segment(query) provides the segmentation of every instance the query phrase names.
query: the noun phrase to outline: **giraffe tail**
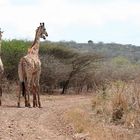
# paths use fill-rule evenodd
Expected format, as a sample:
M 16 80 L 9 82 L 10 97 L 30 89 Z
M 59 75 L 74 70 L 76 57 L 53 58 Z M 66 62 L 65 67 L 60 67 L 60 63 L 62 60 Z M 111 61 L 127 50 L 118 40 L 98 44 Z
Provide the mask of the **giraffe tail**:
M 26 90 L 25 89 L 25 82 L 21 82 L 21 85 L 22 95 L 24 98 Z
M 25 85 L 25 81 L 24 78 L 25 80 L 24 74 L 25 76 L 24 72 L 25 74 L 23 65 L 24 61 L 23 63 L 24 59 L 21 59 L 18 66 L 18 72 L 20 83 L 20 88 L 22 92 L 22 96 L 25 96 L 26 90 Z

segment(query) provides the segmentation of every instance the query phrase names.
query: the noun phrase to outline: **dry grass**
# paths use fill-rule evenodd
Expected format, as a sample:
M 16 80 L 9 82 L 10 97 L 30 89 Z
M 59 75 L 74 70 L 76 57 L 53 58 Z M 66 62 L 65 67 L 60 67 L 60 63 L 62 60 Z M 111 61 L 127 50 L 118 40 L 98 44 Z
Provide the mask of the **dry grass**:
M 87 114 L 81 109 L 77 108 L 78 109 L 73 109 L 69 111 L 65 114 L 65 118 L 67 118 L 67 120 L 73 124 L 75 129 L 77 133 L 85 133 L 86 131 L 84 130 L 88 130 L 90 127 L 91 123 L 89 119 L 91 117 L 87 116 L 89 115 Z
M 95 118 L 94 119 L 90 116 L 89 112 L 87 112 L 84 110 L 79 108 L 70 110 L 66 113 L 65 114 L 65 119 L 74 127 L 75 131 L 75 133 L 81 133 L 87 135 L 88 135 L 88 139 L 93 140 L 93 139 L 96 140 L 131 140 L 133 139 L 133 135 L 128 130 L 120 128 L 119 126 L 119 128 L 115 126 L 111 125 L 107 125 Z
M 125 124 L 126 127 L 128 123 L 129 128 L 131 123 L 133 127 L 138 127 L 138 124 L 140 124 L 140 120 L 138 119 L 140 116 L 140 104 L 139 106 L 140 98 L 140 88 L 139 84 L 135 83 L 127 84 L 120 81 L 113 83 L 106 89 L 106 95 L 102 95 L 102 92 L 98 93 L 92 100 L 92 105 L 93 111 L 97 114 L 102 114 L 102 115 L 105 119 L 107 115 L 107 121 L 110 122 L 110 121 L 116 124 Z M 136 124 L 137 122 L 137 126 Z
M 139 140 L 140 138 L 140 104 L 139 106 L 140 100 L 140 87 L 138 83 L 134 83 L 128 84 L 127 84 L 120 81 L 113 83 L 107 87 L 105 92 L 100 90 L 98 94 L 94 95 L 93 100 L 92 98 L 91 105 L 92 109 L 90 111 L 86 108 L 72 109 L 68 111 L 65 115 L 65 119 L 69 121 L 72 124 L 76 131 L 76 133 L 83 133 L 87 134 L 88 133 L 91 138 L 89 139 L 100 140 Z M 106 94 L 101 94 L 104 92 Z

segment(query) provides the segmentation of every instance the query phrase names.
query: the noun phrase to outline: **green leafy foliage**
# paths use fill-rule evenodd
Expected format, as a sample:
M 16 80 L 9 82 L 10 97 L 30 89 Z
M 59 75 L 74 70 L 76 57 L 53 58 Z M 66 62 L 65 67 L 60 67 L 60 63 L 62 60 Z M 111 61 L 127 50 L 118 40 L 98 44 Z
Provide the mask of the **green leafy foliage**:
M 26 51 L 27 53 L 27 47 L 28 47 L 30 43 L 26 41 L 20 40 L 5 40 L 7 41 L 2 41 L 2 60 L 4 64 L 5 74 L 7 78 L 11 80 L 16 79 L 17 79 L 17 71 L 18 63 L 20 59 L 25 53 Z

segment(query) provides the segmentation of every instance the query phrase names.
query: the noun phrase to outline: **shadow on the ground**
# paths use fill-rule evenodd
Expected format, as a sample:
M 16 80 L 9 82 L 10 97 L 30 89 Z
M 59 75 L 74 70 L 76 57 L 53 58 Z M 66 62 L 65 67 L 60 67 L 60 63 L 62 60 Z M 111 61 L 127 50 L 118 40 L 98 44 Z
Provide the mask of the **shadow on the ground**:
M 0 107 L 1 108 L 26 108 L 24 107 L 18 107 L 15 105 L 3 105 L 1 106 Z

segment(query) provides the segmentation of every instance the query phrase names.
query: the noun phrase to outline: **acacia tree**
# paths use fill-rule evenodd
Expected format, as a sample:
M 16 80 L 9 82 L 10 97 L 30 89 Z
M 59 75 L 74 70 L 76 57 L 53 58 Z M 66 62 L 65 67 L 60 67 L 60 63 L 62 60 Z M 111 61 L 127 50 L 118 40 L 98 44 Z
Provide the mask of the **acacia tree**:
M 42 56 L 41 54 L 42 60 L 42 83 L 43 83 L 49 87 L 47 88 L 53 88 L 57 87 L 58 88 L 62 88 L 61 94 L 65 94 L 66 93 L 69 86 L 70 86 L 70 82 L 74 79 L 76 79 L 75 81 L 79 82 L 83 81 L 84 82 L 88 74 L 84 74 L 84 75 L 81 73 L 88 73 L 89 69 L 92 69 L 93 71 L 93 67 L 96 61 L 98 61 L 102 57 L 97 54 L 91 53 L 80 53 L 75 50 L 75 51 L 64 46 L 58 46 L 61 44 L 55 45 L 54 44 L 52 45 L 42 47 Z M 74 82 L 72 84 L 74 87 Z M 79 86 L 78 84 L 76 85 Z M 78 80 L 79 77 L 79 81 Z
M 54 89 L 59 88 L 60 88 L 60 84 L 58 84 L 62 82 L 60 81 L 64 81 L 64 80 L 67 76 L 68 71 L 69 73 L 69 68 L 58 59 L 51 55 L 45 55 L 47 56 L 43 56 L 42 61 L 42 66 L 41 81 L 41 85 L 49 89 L 46 90 L 49 92 L 53 92 Z
M 50 45 L 52 46 L 42 47 L 42 49 L 43 49 L 41 57 L 42 66 L 41 81 L 41 85 L 42 85 L 48 88 L 47 92 L 54 92 L 52 91 L 56 88 L 60 88 L 61 87 L 61 83 L 67 79 L 70 69 L 69 61 L 68 60 L 72 58 L 75 54 L 75 52 L 70 49 L 66 48 L 67 47 L 60 46 Z
M 68 65 L 71 65 L 71 70 L 68 75 L 68 78 L 63 82 L 63 86 L 61 94 L 65 94 L 66 93 L 70 82 L 73 77 L 77 74 L 82 72 L 86 72 L 86 70 L 92 67 L 92 69 L 94 65 L 95 67 L 95 62 L 99 61 L 101 58 L 102 57 L 97 54 L 91 54 L 87 53 L 89 54 L 78 54 L 72 58 L 69 62 L 70 64 Z

